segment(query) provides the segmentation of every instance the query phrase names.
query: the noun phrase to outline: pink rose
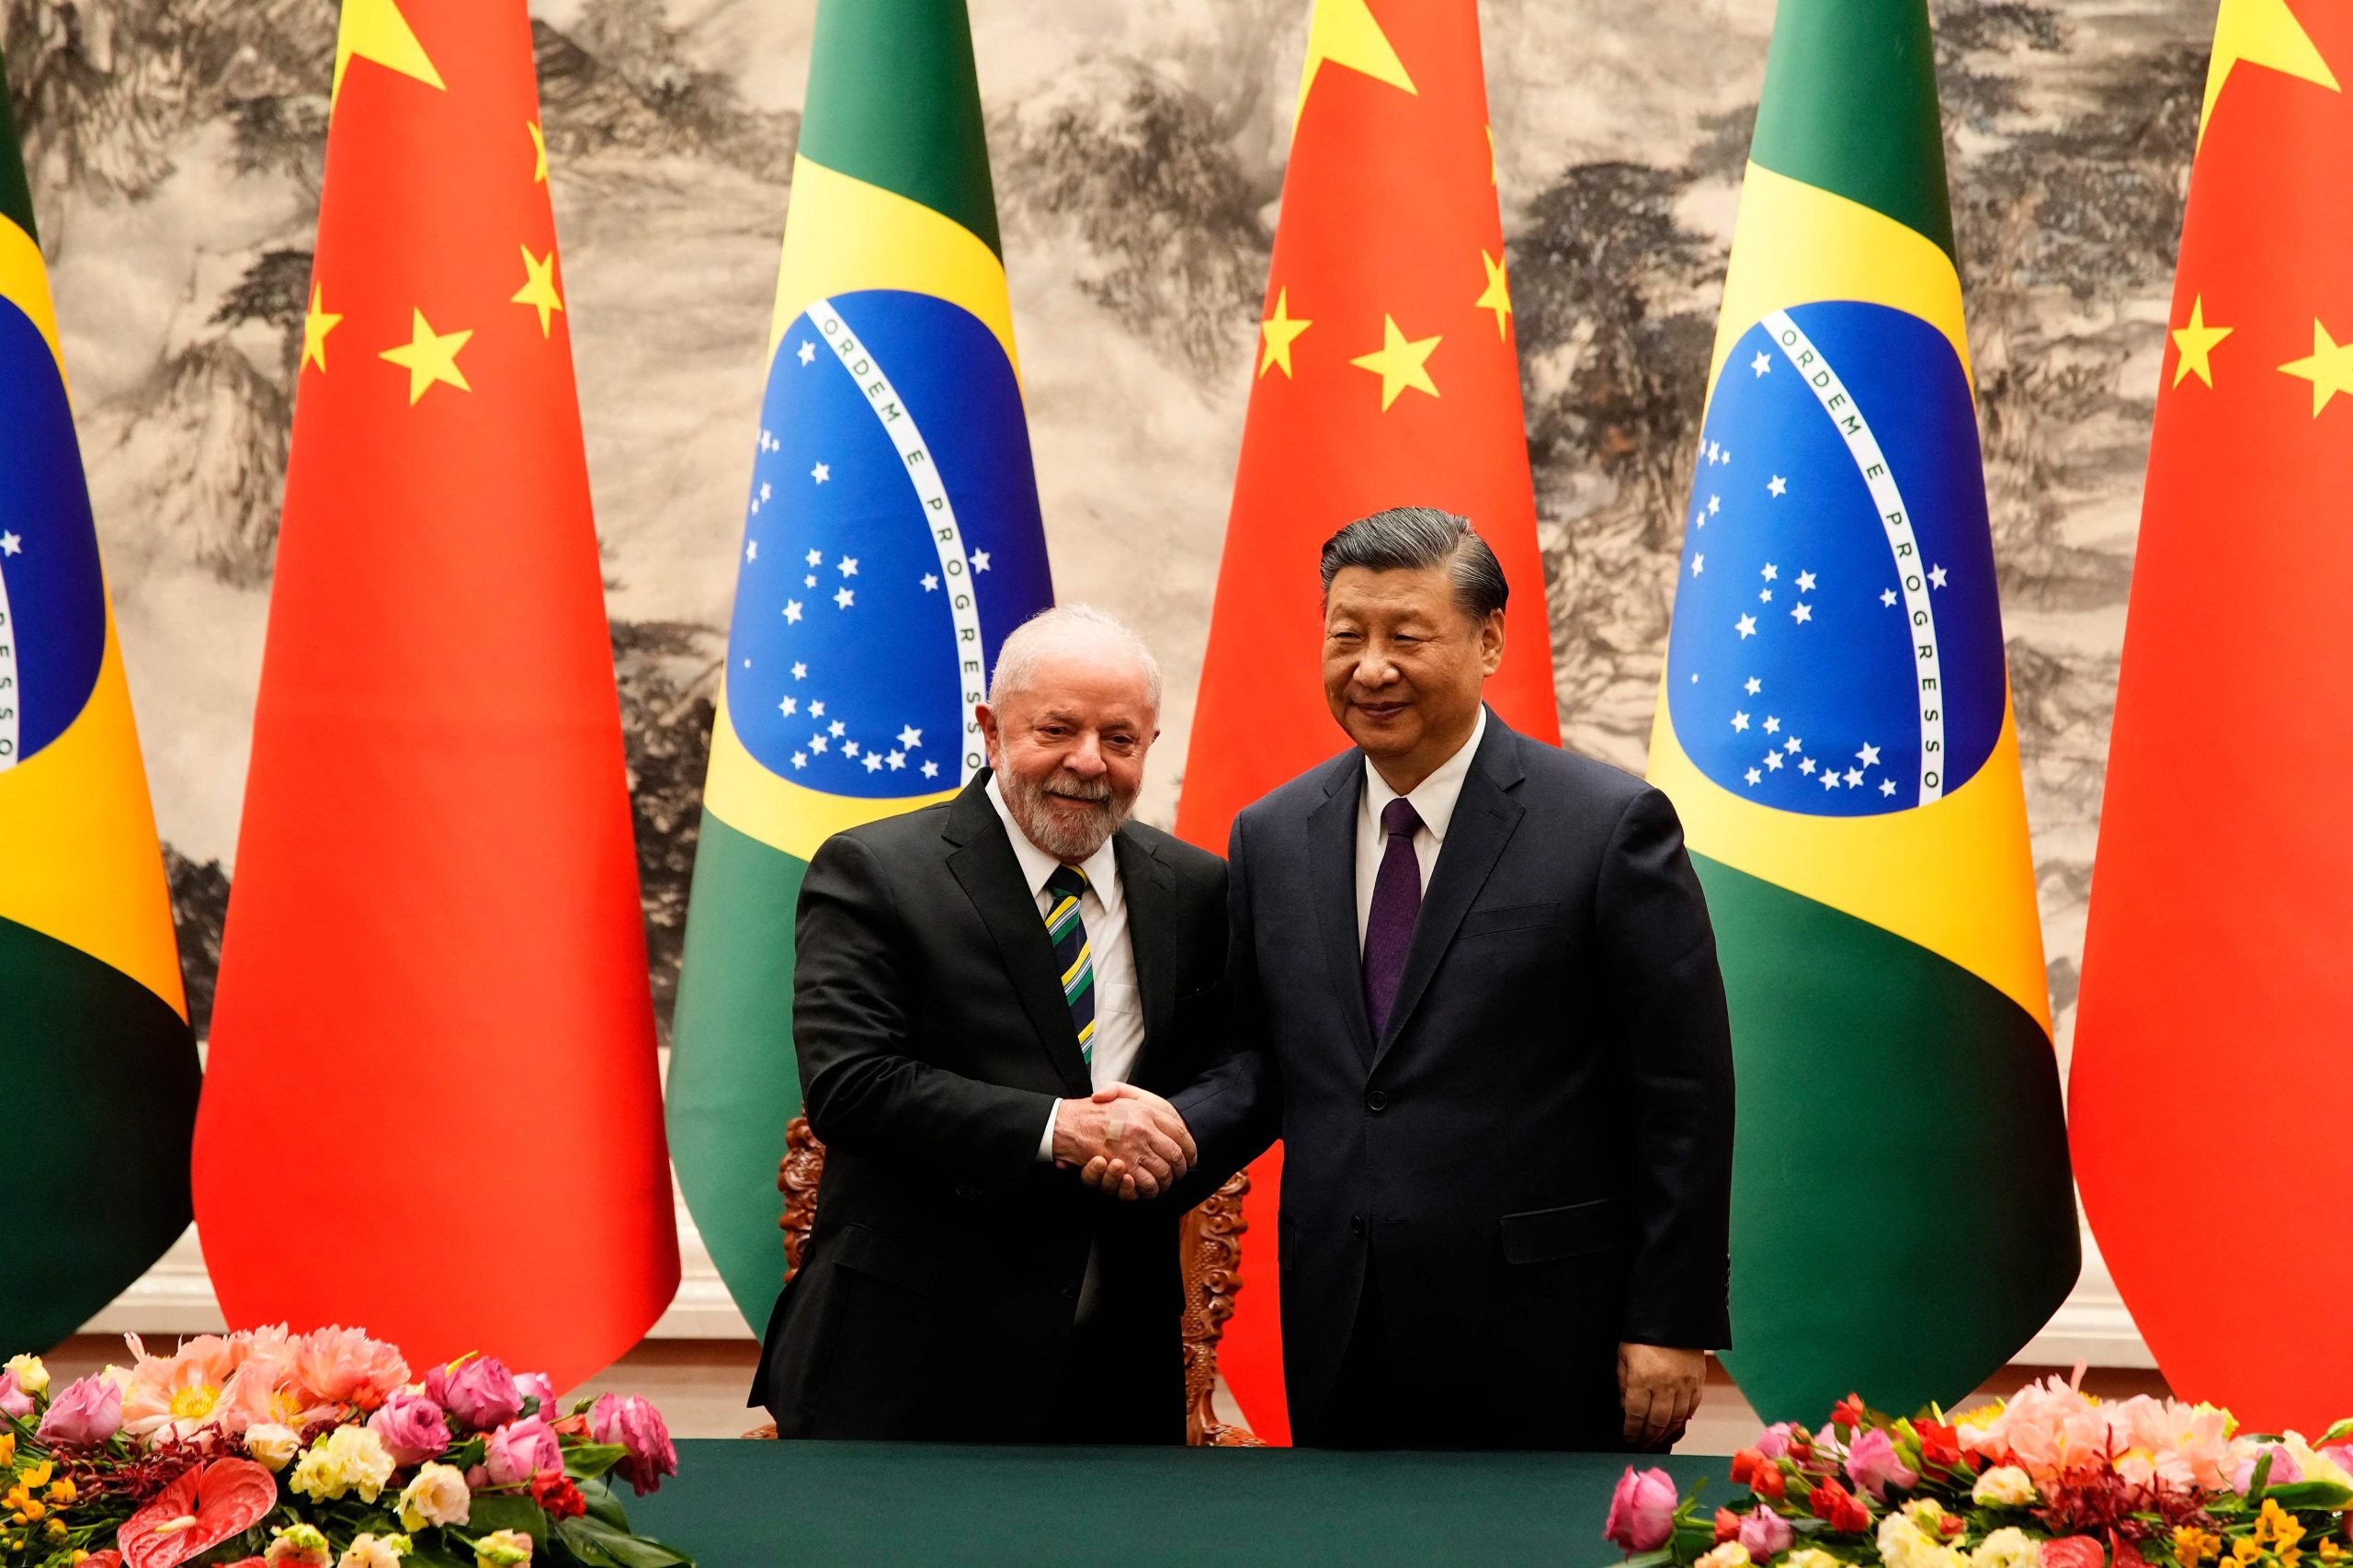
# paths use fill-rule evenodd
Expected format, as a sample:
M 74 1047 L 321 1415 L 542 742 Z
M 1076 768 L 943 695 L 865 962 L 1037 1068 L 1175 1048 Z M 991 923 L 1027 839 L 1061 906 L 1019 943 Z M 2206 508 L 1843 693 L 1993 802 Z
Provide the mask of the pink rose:
M 560 1441 L 547 1422 L 536 1415 L 501 1426 L 489 1438 L 483 1461 L 490 1480 L 495 1485 L 523 1484 L 546 1469 L 562 1470 L 563 1462 Z
M 1859 1435 L 1849 1447 L 1846 1469 L 1850 1479 L 1860 1488 L 1869 1492 L 1874 1500 L 1884 1503 L 1889 1486 L 1905 1490 L 1918 1483 L 1918 1473 L 1905 1467 L 1897 1456 L 1891 1437 L 1884 1429 L 1872 1428 Z
M 29 1416 L 35 1408 L 32 1397 L 22 1390 L 13 1371 L 0 1371 L 0 1415 L 19 1418 Z
M 598 1399 L 590 1413 L 590 1437 L 597 1443 L 620 1443 L 628 1453 L 616 1469 L 641 1496 L 658 1490 L 662 1476 L 677 1474 L 676 1455 L 666 1425 L 657 1409 L 643 1397 L 606 1394 Z
M 1630 1464 L 1614 1491 L 1604 1531 L 1605 1537 L 1631 1553 L 1655 1550 L 1670 1540 L 1678 1498 L 1675 1483 L 1664 1470 L 1655 1468 L 1638 1473 Z
M 1739 1528 L 1737 1539 L 1747 1551 L 1753 1562 L 1761 1563 L 1790 1549 L 1794 1540 L 1794 1528 L 1768 1506 L 1761 1505 L 1744 1517 Z
M 442 1455 L 452 1441 L 441 1409 L 430 1400 L 415 1393 L 395 1392 L 375 1412 L 367 1424 L 383 1442 L 398 1465 L 408 1466 Z
M 1777 1460 L 1786 1456 L 1790 1450 L 1790 1435 L 1793 1429 L 1790 1423 L 1779 1423 L 1768 1427 L 1752 1446 L 1762 1458 L 1770 1460 Z
M 112 1437 L 122 1426 L 122 1391 L 119 1385 L 103 1375 L 91 1375 L 73 1383 L 51 1403 L 38 1428 L 37 1437 L 45 1446 L 96 1447 Z
M 514 1381 L 518 1395 L 527 1400 L 536 1398 L 539 1402 L 538 1414 L 551 1422 L 557 1418 L 556 1392 L 551 1379 L 546 1373 L 518 1374 Z
M 503 1362 L 494 1357 L 478 1357 L 462 1361 L 454 1371 L 438 1367 L 427 1372 L 423 1393 L 472 1430 L 487 1431 L 513 1421 L 521 1414 L 521 1398 L 514 1378 Z

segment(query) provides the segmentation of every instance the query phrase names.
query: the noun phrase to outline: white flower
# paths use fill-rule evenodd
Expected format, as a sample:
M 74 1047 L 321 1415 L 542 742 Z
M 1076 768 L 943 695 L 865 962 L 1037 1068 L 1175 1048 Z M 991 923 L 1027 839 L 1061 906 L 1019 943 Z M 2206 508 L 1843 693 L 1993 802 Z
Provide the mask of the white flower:
M 1972 1491 L 1972 1501 L 1982 1506 L 2015 1507 L 2027 1506 L 2035 1500 L 2037 1494 L 2030 1479 L 2023 1469 L 2014 1466 L 1998 1466 L 1988 1470 L 1978 1478 Z
M 1970 1559 L 1972 1568 L 2037 1568 L 2040 1559 L 2040 1547 L 2038 1542 L 2016 1527 L 2006 1527 L 1991 1533 L 1977 1547 Z
M 416 1475 L 400 1494 L 396 1504 L 404 1528 L 413 1531 L 431 1526 L 462 1525 L 470 1521 L 471 1494 L 461 1471 L 451 1466 L 429 1461 L 421 1466 Z
M 1693 1568 L 1747 1568 L 1752 1560 L 1747 1549 L 1735 1540 L 1722 1542 L 1702 1555 L 1697 1561 Z
M 40 1396 L 47 1392 L 51 1384 L 50 1375 L 42 1360 L 35 1355 L 22 1354 L 8 1359 L 5 1365 L 5 1370 L 15 1375 L 17 1387 L 28 1395 Z
M 1813 1547 L 1801 1547 L 1790 1552 L 1782 1562 L 1781 1568 L 1843 1568 L 1838 1560 L 1821 1549 Z
M 248 1427 L 244 1435 L 244 1443 L 249 1455 L 273 1472 L 281 1471 L 301 1449 L 300 1434 L 284 1425 L 262 1423 Z
M 365 1426 L 341 1426 L 317 1443 L 296 1462 L 290 1488 L 317 1501 L 339 1499 L 348 1492 L 356 1492 L 364 1502 L 374 1503 L 394 1471 L 394 1460 L 379 1436 Z
M 1945 1515 L 1933 1502 L 1923 1501 L 1882 1518 L 1876 1541 L 1887 1568 L 1961 1568 L 1966 1560 L 1954 1549 L 1942 1543 L 1937 1524 Z
M 364 1532 L 358 1536 L 338 1560 L 337 1568 L 396 1568 L 413 1546 L 408 1537 L 402 1535 L 379 1536 Z

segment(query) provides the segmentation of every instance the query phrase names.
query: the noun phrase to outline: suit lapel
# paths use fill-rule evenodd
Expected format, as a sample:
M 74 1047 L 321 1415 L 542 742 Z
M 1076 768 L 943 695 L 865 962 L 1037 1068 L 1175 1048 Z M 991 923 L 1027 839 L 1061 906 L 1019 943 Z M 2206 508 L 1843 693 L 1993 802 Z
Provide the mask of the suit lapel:
M 1376 1067 L 1405 1027 L 1463 918 L 1500 858 L 1526 809 L 1508 793 L 1524 777 L 1518 759 L 1518 737 L 1490 711 L 1486 734 L 1466 778 L 1420 909 L 1387 1029 L 1372 1059 Z
M 984 791 L 990 775 L 983 771 L 968 785 L 952 806 L 943 835 L 952 846 L 947 863 L 995 942 L 1012 985 L 1037 1030 L 1040 1043 L 1065 1085 L 1080 1096 L 1092 1092 L 1090 1076 L 1076 1040 L 1069 1006 L 1059 986 L 1051 942 L 1002 822 Z
M 1178 913 L 1174 907 L 1174 873 L 1133 835 L 1122 829 L 1113 839 L 1114 855 L 1126 907 L 1130 948 L 1133 958 L 1143 1018 L 1143 1043 L 1138 1057 L 1129 1073 L 1130 1082 L 1143 1083 L 1146 1065 L 1173 1019 L 1179 979 L 1176 961 L 1180 957 L 1174 945 L 1179 927 Z
M 1356 864 L 1358 818 L 1363 786 L 1363 754 L 1352 749 L 1335 767 L 1325 781 L 1326 798 L 1311 813 L 1308 825 L 1309 870 L 1315 922 L 1334 979 L 1340 1013 L 1361 1062 L 1368 1067 L 1375 1061 L 1375 1048 L 1363 991 L 1361 949 L 1357 913 Z

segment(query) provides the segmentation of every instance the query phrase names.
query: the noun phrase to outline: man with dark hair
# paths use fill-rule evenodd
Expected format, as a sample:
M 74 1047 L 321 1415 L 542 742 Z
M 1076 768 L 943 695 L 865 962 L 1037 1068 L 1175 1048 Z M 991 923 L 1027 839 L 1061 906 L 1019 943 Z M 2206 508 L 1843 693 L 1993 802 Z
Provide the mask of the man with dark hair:
M 1324 547 L 1324 681 L 1331 712 L 1355 745 L 1248 807 L 1234 822 L 1229 850 L 1234 1040 L 1210 1074 L 1170 1097 L 1199 1143 L 1199 1167 L 1177 1196 L 1222 1179 L 1280 1137 L 1287 1142 L 1279 1233 L 1285 1365 L 1294 1436 L 1314 1446 L 1657 1447 L 1678 1437 L 1699 1396 L 1707 1349 L 1728 1345 L 1727 1272 L 1733 1087 L 1725 1001 L 1708 915 L 1670 802 L 1637 778 L 1516 734 L 1482 704 L 1482 685 L 1503 659 L 1507 585 L 1493 553 L 1461 517 L 1404 506 L 1349 524 Z

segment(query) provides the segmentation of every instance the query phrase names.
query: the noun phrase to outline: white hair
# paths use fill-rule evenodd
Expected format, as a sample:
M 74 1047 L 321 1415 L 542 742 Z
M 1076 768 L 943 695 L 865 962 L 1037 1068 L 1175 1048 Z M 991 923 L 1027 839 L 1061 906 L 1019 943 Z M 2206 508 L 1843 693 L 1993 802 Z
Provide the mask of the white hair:
M 1056 652 L 1111 653 L 1131 657 L 1144 677 L 1148 701 L 1155 713 L 1161 701 L 1162 679 L 1160 665 L 1142 637 L 1109 613 L 1085 604 L 1048 608 L 1019 626 L 1003 642 L 987 690 L 987 703 L 997 708 L 1008 695 L 1029 688 L 1044 656 Z

